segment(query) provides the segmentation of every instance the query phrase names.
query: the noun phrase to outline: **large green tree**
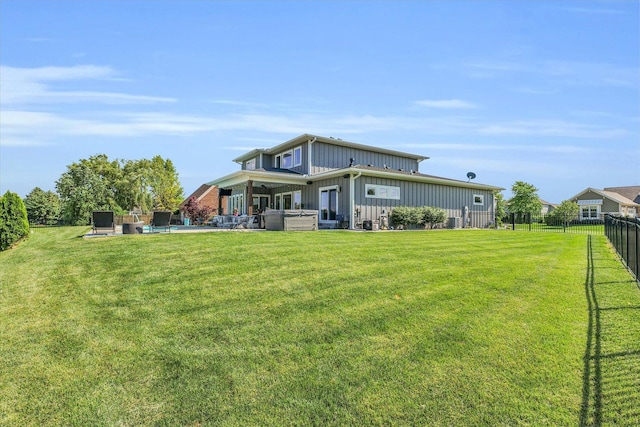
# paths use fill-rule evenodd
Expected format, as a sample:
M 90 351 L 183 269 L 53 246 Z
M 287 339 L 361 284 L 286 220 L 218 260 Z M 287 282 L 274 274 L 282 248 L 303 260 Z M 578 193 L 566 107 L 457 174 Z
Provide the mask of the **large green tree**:
M 0 199 L 0 251 L 8 249 L 16 242 L 23 238 L 28 236 L 29 232 L 29 224 L 26 209 L 23 201 L 17 194 L 7 191 Z
M 538 189 L 531 184 L 521 181 L 516 181 L 512 187 L 513 196 L 508 203 L 508 209 L 510 213 L 519 214 L 541 214 L 542 204 L 537 193 Z
M 153 196 L 153 208 L 156 209 L 175 211 L 184 198 L 183 191 L 178 178 L 178 174 L 171 160 L 162 158 L 161 156 L 154 156 L 150 163 L 151 173 L 149 182 Z
M 117 200 L 120 206 L 127 211 L 132 211 L 149 212 L 153 207 L 153 198 L 149 181 L 152 173 L 151 168 L 151 162 L 145 158 L 140 160 L 127 160 L 122 163 L 122 173 L 121 178 L 117 185 Z
M 82 161 L 67 166 L 67 170 L 56 182 L 56 189 L 62 200 L 62 215 L 66 222 L 73 225 L 86 225 L 90 223 L 92 212 L 96 210 L 119 210 L 114 198 L 114 192 L 108 181 L 93 168 L 91 162 Z
M 61 202 L 59 196 L 55 193 L 51 191 L 45 191 L 36 186 L 25 198 L 24 202 L 27 212 L 28 218 L 31 223 L 52 225 L 50 224 L 56 224 L 60 218 L 61 210 Z
M 72 224 L 88 224 L 93 210 L 113 210 L 120 214 L 129 211 L 149 212 L 154 209 L 175 211 L 183 199 L 183 190 L 179 182 L 178 174 L 171 160 L 156 156 L 151 160 L 146 159 L 136 160 L 109 160 L 106 155 L 100 154 L 79 161 L 68 166 L 66 171 L 56 183 L 56 188 L 62 200 L 62 210 L 64 219 Z

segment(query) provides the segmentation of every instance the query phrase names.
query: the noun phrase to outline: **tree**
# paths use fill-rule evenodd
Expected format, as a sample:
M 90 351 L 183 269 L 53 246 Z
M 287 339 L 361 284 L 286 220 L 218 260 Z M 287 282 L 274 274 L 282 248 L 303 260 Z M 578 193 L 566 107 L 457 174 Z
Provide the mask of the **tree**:
M 148 212 L 153 209 L 153 197 L 151 193 L 150 182 L 150 178 L 152 174 L 151 167 L 151 163 L 147 158 L 135 161 L 129 160 L 123 162 L 121 179 L 117 184 L 117 188 L 116 199 L 119 205 L 126 211 L 133 211 Z
M 56 182 L 56 189 L 61 198 L 62 204 L 62 215 L 66 222 L 73 225 L 86 225 L 90 223 L 92 212 L 96 210 L 119 210 L 114 200 L 114 195 L 106 180 L 99 175 L 91 166 L 88 162 L 79 162 L 67 166 L 67 170 Z
M 153 198 L 153 208 L 156 209 L 175 211 L 183 199 L 183 190 L 179 182 L 178 174 L 173 164 L 169 159 L 165 160 L 160 156 L 154 156 L 150 165 L 151 172 L 149 178 L 149 182 Z
M 27 212 L 28 219 L 31 223 L 52 225 L 57 223 L 60 218 L 61 208 L 61 204 L 59 196 L 55 193 L 51 191 L 46 192 L 38 187 L 36 187 L 25 197 L 24 202 Z
M 7 191 L 0 199 L 0 251 L 4 251 L 12 246 L 16 242 L 23 238 L 28 236 L 29 232 L 29 224 L 26 209 L 23 201 L 17 194 Z
M 565 200 L 545 218 L 548 225 L 549 224 L 562 224 L 566 227 L 572 220 L 576 219 L 580 211 L 580 208 L 578 204 L 569 200 Z
M 185 216 L 190 219 L 195 223 L 198 219 L 203 221 L 207 221 L 211 215 L 214 210 L 210 205 L 204 205 L 197 201 L 196 197 L 192 196 L 187 201 L 184 206 Z
M 512 187 L 513 196 L 508 203 L 508 209 L 510 213 L 519 214 L 541 214 L 542 204 L 537 194 L 538 189 L 532 185 L 522 181 L 516 181 Z

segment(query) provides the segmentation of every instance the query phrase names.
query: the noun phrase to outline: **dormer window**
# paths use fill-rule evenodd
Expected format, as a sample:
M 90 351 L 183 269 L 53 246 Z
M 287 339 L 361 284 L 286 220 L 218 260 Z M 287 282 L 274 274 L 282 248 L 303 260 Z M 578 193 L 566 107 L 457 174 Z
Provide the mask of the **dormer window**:
M 256 160 L 254 157 L 253 159 L 247 160 L 245 164 L 245 169 L 248 170 L 254 170 L 256 167 Z

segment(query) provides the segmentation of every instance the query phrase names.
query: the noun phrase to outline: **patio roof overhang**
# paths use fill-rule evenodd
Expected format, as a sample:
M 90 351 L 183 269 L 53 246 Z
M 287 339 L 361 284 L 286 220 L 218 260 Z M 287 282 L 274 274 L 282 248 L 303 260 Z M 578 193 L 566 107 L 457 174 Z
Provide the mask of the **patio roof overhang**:
M 255 186 L 259 186 L 263 185 L 267 187 L 273 186 L 277 186 L 285 184 L 298 185 L 305 185 L 310 178 L 309 176 L 297 174 L 256 170 L 249 171 L 245 170 L 241 170 L 207 183 L 209 185 L 214 185 L 220 188 L 229 188 L 244 185 L 251 180 Z

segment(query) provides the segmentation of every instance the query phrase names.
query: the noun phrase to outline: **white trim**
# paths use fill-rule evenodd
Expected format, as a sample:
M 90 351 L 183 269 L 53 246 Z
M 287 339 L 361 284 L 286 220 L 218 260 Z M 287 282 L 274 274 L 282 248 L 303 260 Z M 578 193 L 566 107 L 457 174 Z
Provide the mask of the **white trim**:
M 473 205 L 478 206 L 484 206 L 484 195 L 474 194 L 473 197 Z

